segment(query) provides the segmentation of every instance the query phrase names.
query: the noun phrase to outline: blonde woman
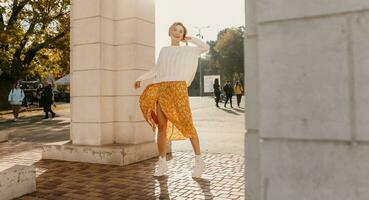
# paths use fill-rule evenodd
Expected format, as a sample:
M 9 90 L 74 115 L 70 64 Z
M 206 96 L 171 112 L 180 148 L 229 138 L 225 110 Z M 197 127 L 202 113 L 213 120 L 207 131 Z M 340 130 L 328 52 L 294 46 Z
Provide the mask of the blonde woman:
M 241 83 L 239 82 L 241 81 L 237 81 L 234 87 L 234 93 L 236 94 L 237 98 L 237 104 L 239 108 L 240 106 L 240 105 L 242 97 L 243 90 L 244 90 Z
M 190 139 L 195 155 L 195 165 L 192 172 L 192 177 L 200 177 L 205 169 L 205 164 L 202 158 L 198 136 L 192 120 L 192 114 L 190 108 L 187 87 L 189 87 L 195 75 L 198 62 L 198 57 L 203 53 L 209 51 L 209 46 L 199 39 L 192 37 L 186 36 L 187 30 L 185 26 L 179 22 L 175 22 L 169 28 L 168 33 L 171 39 L 171 45 L 161 49 L 159 55 L 156 65 L 148 72 L 136 79 L 135 86 L 136 89 L 140 87 L 142 81 L 153 78 L 153 83 L 147 86 L 140 97 L 140 107 L 146 121 L 150 124 L 154 132 L 158 127 L 157 143 L 159 154 L 159 160 L 153 176 L 163 176 L 168 170 L 166 158 L 166 145 L 167 141 Z M 190 42 L 197 46 L 180 46 L 181 42 L 185 43 Z

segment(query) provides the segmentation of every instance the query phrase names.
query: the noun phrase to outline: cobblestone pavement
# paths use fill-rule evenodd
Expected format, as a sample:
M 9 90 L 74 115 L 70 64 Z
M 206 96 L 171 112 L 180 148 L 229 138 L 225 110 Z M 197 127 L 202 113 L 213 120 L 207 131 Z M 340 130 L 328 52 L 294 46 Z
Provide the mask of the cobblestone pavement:
M 30 165 L 36 165 L 36 177 L 37 191 L 19 198 L 23 200 L 36 199 L 47 199 L 51 200 L 66 199 L 84 199 L 88 200 L 101 199 L 186 199 L 244 199 L 245 188 L 243 147 L 244 122 L 243 117 L 244 108 L 227 109 L 214 107 L 212 99 L 208 98 L 192 98 L 191 103 L 194 119 L 202 144 L 203 154 L 207 167 L 202 179 L 195 179 L 191 178 L 191 169 L 193 165 L 193 155 L 189 142 L 179 142 L 173 143 L 173 153 L 168 156 L 170 170 L 168 175 L 160 178 L 153 177 L 153 173 L 157 159 L 155 158 L 126 166 L 117 166 L 47 160 L 41 160 L 42 144 L 56 141 L 69 140 L 69 105 L 59 106 L 56 110 L 60 117 L 48 120 L 42 120 L 42 111 L 38 111 L 22 113 L 22 119 L 17 122 L 10 122 L 11 115 L 0 115 L 0 131 L 7 131 L 11 141 L 0 143 L 0 164 L 7 163 Z
M 123 199 L 244 199 L 244 161 L 243 156 L 234 154 L 227 154 L 205 153 L 204 156 L 207 166 L 203 178 L 198 179 L 194 179 L 190 176 L 193 163 L 193 156 L 191 152 L 175 152 L 168 156 L 170 170 L 168 176 L 157 178 L 153 176 L 156 159 L 152 159 L 126 166 L 118 166 L 94 164 L 48 160 L 41 160 L 41 146 L 38 144 L 22 142 L 8 142 L 0 144 L 0 164 L 5 163 L 9 163 L 30 165 L 32 164 L 36 166 L 37 181 L 37 191 L 33 193 L 17 198 L 20 200 L 41 199 L 48 199 L 52 200 L 63 199 L 86 199 L 90 200 L 101 199 L 110 199 L 114 200 Z

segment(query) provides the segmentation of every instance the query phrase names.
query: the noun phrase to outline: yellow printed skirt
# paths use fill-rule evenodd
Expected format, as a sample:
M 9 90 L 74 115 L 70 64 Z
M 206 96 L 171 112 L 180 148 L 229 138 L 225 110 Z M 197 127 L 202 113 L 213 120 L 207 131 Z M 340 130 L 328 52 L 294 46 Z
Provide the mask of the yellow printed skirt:
M 190 109 L 188 93 L 187 89 L 187 85 L 185 81 L 172 81 L 168 82 L 162 82 L 148 85 L 140 97 L 140 107 L 145 119 L 155 131 L 158 125 L 158 121 L 156 111 L 156 106 L 159 102 L 162 111 L 168 119 L 167 128 L 167 140 L 183 140 L 189 138 L 197 137 L 197 133 L 194 127 L 192 119 L 192 114 Z

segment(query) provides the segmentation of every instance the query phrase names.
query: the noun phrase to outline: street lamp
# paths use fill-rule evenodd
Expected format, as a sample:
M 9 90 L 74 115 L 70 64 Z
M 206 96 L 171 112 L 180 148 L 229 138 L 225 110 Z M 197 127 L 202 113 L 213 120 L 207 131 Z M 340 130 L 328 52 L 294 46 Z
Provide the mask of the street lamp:
M 200 62 L 201 57 L 200 59 L 199 57 L 199 61 L 198 63 L 200 71 L 200 96 L 204 95 L 202 93 L 202 66 Z M 202 39 L 203 39 L 203 36 L 201 32 L 202 29 L 210 28 L 210 26 L 206 26 L 198 27 L 197 26 L 194 28 L 198 30 L 198 33 L 195 35 L 198 37 Z
M 197 31 L 199 32 L 195 35 L 198 37 L 202 39 L 203 39 L 203 36 L 201 32 L 202 29 L 210 28 L 210 26 L 205 26 L 199 27 L 195 26 L 195 29 L 199 30 Z

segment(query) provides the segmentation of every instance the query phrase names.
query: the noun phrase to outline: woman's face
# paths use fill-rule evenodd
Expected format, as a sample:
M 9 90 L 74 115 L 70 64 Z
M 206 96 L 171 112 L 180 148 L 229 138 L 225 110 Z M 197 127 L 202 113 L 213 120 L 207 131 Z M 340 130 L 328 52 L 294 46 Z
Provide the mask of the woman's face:
M 184 28 L 182 26 L 178 25 L 176 26 L 174 26 L 170 31 L 170 36 L 172 41 L 179 42 L 183 40 L 184 34 Z

